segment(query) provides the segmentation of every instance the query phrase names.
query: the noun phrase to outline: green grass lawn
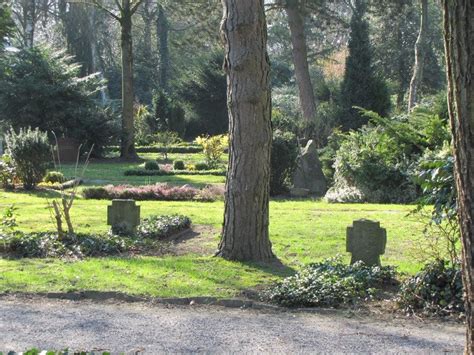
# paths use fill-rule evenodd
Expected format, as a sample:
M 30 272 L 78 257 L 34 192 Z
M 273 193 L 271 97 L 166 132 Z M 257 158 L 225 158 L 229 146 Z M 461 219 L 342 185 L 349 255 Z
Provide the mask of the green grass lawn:
M 199 175 L 184 175 L 162 176 L 125 176 L 124 171 L 131 169 L 137 169 L 141 163 L 117 162 L 109 161 L 111 162 L 91 162 L 88 167 L 84 175 L 86 181 L 86 185 L 123 184 L 138 185 L 157 183 L 168 183 L 177 185 L 190 184 L 200 187 L 210 184 L 214 184 L 225 183 L 225 176 Z M 60 169 L 66 177 L 75 177 L 75 165 L 71 164 L 64 164 Z
M 228 262 L 219 258 L 190 255 L 171 257 L 94 258 L 78 261 L 65 261 L 49 259 L 0 259 L 0 292 L 31 291 L 112 290 L 135 294 L 161 296 L 193 296 L 200 295 L 226 297 L 238 295 L 242 290 L 268 283 L 290 273 L 301 265 L 342 254 L 347 261 L 349 256 L 345 251 L 345 229 L 356 218 L 368 218 L 378 220 L 387 229 L 388 241 L 386 254 L 382 258 L 383 264 L 397 265 L 402 272 L 415 273 L 421 266 L 414 256 L 415 238 L 420 236 L 422 225 L 412 217 L 406 217 L 413 206 L 360 204 L 328 204 L 324 202 L 309 200 L 275 200 L 270 203 L 271 219 L 270 234 L 274 252 L 287 268 L 276 269 L 260 265 Z M 38 231 L 53 230 L 44 194 L 12 193 L 1 192 L 0 197 L 0 209 L 13 203 L 18 207 L 17 220 L 21 230 Z M 188 215 L 195 224 L 221 226 L 223 214 L 223 202 L 179 202 L 141 201 L 142 218 L 152 214 L 169 214 L 176 213 Z M 104 201 L 77 199 L 72 211 L 73 219 L 78 232 L 103 232 L 107 230 L 106 219 L 106 207 L 110 202 Z M 216 247 L 219 238 L 216 234 Z
M 303 200 L 278 200 L 270 201 L 270 235 L 274 252 L 285 266 L 281 267 L 248 263 L 228 262 L 220 258 L 195 255 L 156 257 L 126 257 L 90 258 L 78 261 L 47 259 L 0 259 L 0 292 L 72 291 L 77 290 L 121 291 L 132 294 L 168 297 L 203 296 L 229 297 L 239 295 L 244 289 L 260 287 L 291 273 L 302 265 L 341 254 L 347 262 L 350 256 L 345 251 L 345 240 L 346 228 L 354 219 L 365 218 L 377 220 L 387 229 L 388 239 L 386 254 L 382 258 L 382 264 L 397 265 L 400 271 L 412 274 L 420 269 L 421 265 L 415 256 L 420 247 L 422 224 L 413 217 L 407 216 L 413 206 L 361 204 L 330 204 L 309 199 Z M 200 186 L 225 182 L 225 178 L 220 176 L 156 176 L 152 177 L 124 176 L 124 170 L 136 168 L 140 163 L 119 162 L 115 160 L 92 161 L 84 175 L 90 185 L 117 184 L 128 184 L 137 185 L 161 182 L 180 185 L 189 184 Z M 48 193 L 0 192 L 0 210 L 13 203 L 18 209 L 16 214 L 19 228 L 24 231 L 54 231 L 49 212 L 46 208 Z M 183 214 L 189 216 L 194 224 L 213 225 L 219 230 L 223 217 L 223 202 L 184 202 L 140 201 L 142 218 L 152 214 Z M 108 230 L 106 223 L 106 210 L 111 201 L 99 200 L 86 200 L 79 197 L 75 202 L 72 212 L 73 222 L 77 232 L 104 232 Z M 170 154 L 170 161 L 177 160 L 193 163 L 204 160 L 203 153 L 189 154 Z M 62 170 L 66 176 L 75 176 L 73 165 L 64 165 Z M 156 159 L 161 154 L 153 153 L 140 154 L 142 159 Z M 215 243 L 216 249 L 219 237 L 216 232 Z M 222 164 L 228 158 L 222 155 Z

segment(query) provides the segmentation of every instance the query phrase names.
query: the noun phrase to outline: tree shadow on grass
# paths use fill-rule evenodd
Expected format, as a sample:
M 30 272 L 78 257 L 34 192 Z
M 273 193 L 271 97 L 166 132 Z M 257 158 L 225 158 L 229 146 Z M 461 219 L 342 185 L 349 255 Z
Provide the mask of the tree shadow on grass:
M 279 259 L 276 257 L 264 262 L 240 262 L 243 264 L 248 266 L 270 274 L 275 276 L 286 277 L 290 276 L 296 273 L 296 270 L 289 266 L 285 264 Z
M 30 196 L 42 198 L 57 198 L 61 196 L 61 192 L 57 190 L 41 188 L 37 188 L 33 190 L 25 190 L 21 188 L 17 188 L 17 189 L 10 191 L 6 191 L 16 194 L 26 196 Z

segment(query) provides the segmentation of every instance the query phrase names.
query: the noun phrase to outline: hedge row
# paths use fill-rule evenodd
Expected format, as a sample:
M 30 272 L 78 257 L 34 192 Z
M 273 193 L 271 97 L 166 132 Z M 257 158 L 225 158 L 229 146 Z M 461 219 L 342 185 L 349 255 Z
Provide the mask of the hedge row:
M 171 146 L 166 149 L 162 147 L 156 146 L 140 146 L 135 149 L 137 153 L 166 153 L 164 152 L 171 153 L 198 153 L 203 151 L 202 146 Z M 110 150 L 114 152 L 119 151 L 119 147 L 110 147 Z
M 174 170 L 170 171 L 158 170 L 134 169 L 129 169 L 124 172 L 124 176 L 160 176 L 183 175 L 207 175 L 222 176 L 226 176 L 226 170 L 195 170 L 194 171 L 188 170 Z

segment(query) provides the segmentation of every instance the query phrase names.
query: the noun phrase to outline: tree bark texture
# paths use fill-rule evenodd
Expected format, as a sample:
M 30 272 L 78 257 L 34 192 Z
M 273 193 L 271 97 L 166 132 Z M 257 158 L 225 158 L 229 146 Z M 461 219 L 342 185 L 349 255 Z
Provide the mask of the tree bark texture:
M 473 0 L 443 0 L 446 60 L 446 64 L 448 83 L 448 104 L 453 140 L 455 163 L 455 177 L 458 196 L 458 206 L 462 245 L 462 263 L 463 281 L 465 293 L 466 320 L 467 328 L 465 353 L 474 354 L 474 317 L 473 313 L 474 303 L 474 272 L 473 268 L 474 250 L 474 120 L 474 5 Z
M 94 30 L 91 30 L 91 39 L 90 46 L 91 50 L 92 68 L 92 73 L 99 72 L 100 79 L 104 79 L 103 70 L 101 66 L 100 56 L 98 48 L 98 42 L 96 34 Z M 96 27 L 96 9 L 92 6 L 89 10 L 89 20 L 90 28 L 93 29 Z M 108 100 L 108 96 L 106 87 L 101 87 L 100 92 L 101 103 L 105 106 Z
M 169 80 L 170 61 L 169 54 L 168 38 L 169 26 L 167 17 L 165 12 L 162 6 L 158 4 L 159 8 L 158 10 L 157 27 L 157 33 L 159 52 L 159 83 L 160 87 L 163 91 L 168 92 L 169 88 L 168 84 Z
M 306 128 L 310 127 L 316 115 L 316 101 L 310 76 L 307 55 L 307 47 L 304 29 L 304 20 L 301 7 L 298 0 L 287 0 L 285 4 L 285 9 L 288 19 L 291 37 L 293 62 L 295 70 L 296 81 L 298 86 L 301 111 L 302 113 Z M 304 134 L 307 135 L 307 130 Z
M 133 105 L 134 99 L 133 76 L 133 62 L 132 29 L 132 13 L 130 4 L 130 0 L 122 0 L 122 12 L 120 20 L 121 28 L 122 72 L 122 128 L 121 151 L 121 158 L 128 159 L 134 159 L 138 158 L 134 145 L 134 128 Z
M 428 14 L 428 0 L 421 0 L 421 12 L 420 29 L 419 34 L 417 40 L 415 44 L 415 63 L 413 69 L 413 74 L 410 82 L 410 86 L 408 102 L 408 112 L 411 112 L 415 106 L 417 102 L 417 98 L 418 90 L 421 84 L 423 74 L 423 70 L 426 52 L 427 40 Z
M 22 28 L 22 34 L 24 46 L 28 48 L 32 48 L 34 44 L 35 26 L 36 28 L 38 6 L 37 5 L 36 0 L 22 0 L 20 4 L 22 8 L 22 19 L 20 20 Z
M 222 34 L 225 41 L 225 57 L 224 68 L 227 74 L 227 86 L 230 142 L 228 171 L 226 185 L 224 222 L 222 237 L 217 254 L 227 259 L 245 261 L 262 261 L 273 257 L 268 231 L 269 219 L 269 197 L 270 157 L 272 133 L 271 128 L 271 93 L 269 75 L 270 66 L 266 48 L 267 35 L 263 0 L 223 0 L 224 14 L 221 26 Z

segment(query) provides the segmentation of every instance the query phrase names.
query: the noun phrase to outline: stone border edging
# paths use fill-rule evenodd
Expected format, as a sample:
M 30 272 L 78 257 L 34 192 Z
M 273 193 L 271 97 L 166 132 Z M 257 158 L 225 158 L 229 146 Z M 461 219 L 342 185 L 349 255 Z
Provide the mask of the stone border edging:
M 236 298 L 222 299 L 215 297 L 200 296 L 194 297 L 171 298 L 135 296 L 115 291 L 80 291 L 78 292 L 41 292 L 37 293 L 21 292 L 12 292 L 0 293 L 0 299 L 11 296 L 16 297 L 57 299 L 74 301 L 89 300 L 99 301 L 112 300 L 132 303 L 137 302 L 146 302 L 165 305 L 187 306 L 200 305 L 219 306 L 229 308 L 238 308 L 245 309 L 266 310 L 284 312 L 300 312 L 324 314 L 336 314 L 340 310 L 329 308 L 288 308 L 255 301 L 248 299 L 240 299 Z

